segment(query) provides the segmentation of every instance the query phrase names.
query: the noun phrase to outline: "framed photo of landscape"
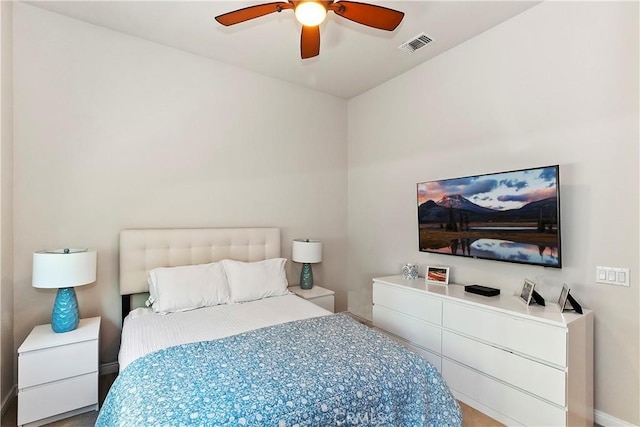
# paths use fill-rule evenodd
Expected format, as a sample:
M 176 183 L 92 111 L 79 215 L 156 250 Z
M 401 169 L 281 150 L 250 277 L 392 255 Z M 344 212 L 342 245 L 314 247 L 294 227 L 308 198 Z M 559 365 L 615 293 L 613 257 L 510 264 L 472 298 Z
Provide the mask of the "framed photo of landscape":
M 437 266 L 427 266 L 425 277 L 425 281 L 428 283 L 448 285 L 449 281 L 449 267 Z

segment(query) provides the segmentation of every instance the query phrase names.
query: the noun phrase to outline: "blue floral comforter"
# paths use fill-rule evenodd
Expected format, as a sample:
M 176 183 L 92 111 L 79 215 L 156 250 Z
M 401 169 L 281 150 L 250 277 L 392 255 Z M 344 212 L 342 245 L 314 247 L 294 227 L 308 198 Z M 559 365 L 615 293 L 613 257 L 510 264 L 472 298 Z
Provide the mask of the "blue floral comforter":
M 147 355 L 134 361 L 117 377 L 99 413 L 96 426 L 192 425 L 221 426 L 408 426 L 461 426 L 462 420 L 459 407 L 437 370 L 422 358 L 344 314 L 335 314 L 268 327 L 217 340 L 176 346 Z

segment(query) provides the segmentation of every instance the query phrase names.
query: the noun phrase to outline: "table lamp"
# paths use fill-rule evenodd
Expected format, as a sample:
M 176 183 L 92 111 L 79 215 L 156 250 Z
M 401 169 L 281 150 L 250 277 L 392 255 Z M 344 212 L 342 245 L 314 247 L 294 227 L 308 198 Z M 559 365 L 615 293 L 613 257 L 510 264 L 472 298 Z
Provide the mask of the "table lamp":
M 38 288 L 54 288 L 58 289 L 52 313 L 51 325 L 54 332 L 59 333 L 69 332 L 77 328 L 79 321 L 79 313 L 77 300 L 74 287 L 96 282 L 96 267 L 97 255 L 95 250 L 65 248 L 39 251 L 33 253 L 33 271 L 32 286 Z
M 311 289 L 313 286 L 313 275 L 310 263 L 318 263 L 322 261 L 322 242 L 317 240 L 301 239 L 294 239 L 292 247 L 292 261 L 296 262 L 303 263 L 300 278 L 300 289 Z

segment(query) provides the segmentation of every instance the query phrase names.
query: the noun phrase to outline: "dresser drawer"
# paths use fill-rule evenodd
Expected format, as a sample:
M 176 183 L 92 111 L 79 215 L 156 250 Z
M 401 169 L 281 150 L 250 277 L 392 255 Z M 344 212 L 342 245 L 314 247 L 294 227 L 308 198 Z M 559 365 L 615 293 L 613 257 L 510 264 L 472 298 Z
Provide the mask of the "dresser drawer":
M 567 329 L 521 318 L 447 302 L 443 306 L 443 326 L 447 328 L 478 339 L 550 362 L 559 366 L 566 366 L 566 339 Z
M 433 365 L 441 373 L 442 358 L 440 355 L 424 349 L 422 347 L 418 347 L 411 344 L 405 340 L 395 335 L 388 333 L 388 332 L 378 328 L 374 328 L 379 332 L 383 334 L 392 340 L 407 348 L 421 356 Z
M 19 391 L 18 396 L 18 426 L 45 418 L 92 405 L 96 405 L 97 411 L 98 397 L 98 372 L 84 375 Z
M 565 397 L 566 375 L 564 371 L 520 356 L 510 352 L 449 332 L 443 331 L 442 355 L 482 372 L 487 375 L 496 378 L 553 402 L 560 406 L 565 406 L 566 396 Z
M 444 358 L 442 364 L 442 371 L 445 381 L 455 394 L 461 394 L 498 412 L 523 425 L 534 426 L 565 426 L 567 422 L 567 417 L 565 409 L 544 401 L 496 380 Z M 459 396 L 455 396 L 464 402 L 466 398 Z
M 378 305 L 373 306 L 373 321 L 375 326 L 391 333 L 399 336 L 411 343 L 422 347 L 438 354 L 441 354 L 441 329 L 429 323 L 386 308 Z
M 374 305 L 380 305 L 393 310 L 398 311 L 428 322 L 440 325 L 442 321 L 442 302 L 440 299 L 431 297 L 424 293 L 420 293 L 391 286 L 374 281 L 373 288 L 373 301 Z
M 98 340 L 91 340 L 72 344 L 59 346 L 21 353 L 18 358 L 18 380 L 19 388 L 22 389 L 58 380 L 98 371 Z

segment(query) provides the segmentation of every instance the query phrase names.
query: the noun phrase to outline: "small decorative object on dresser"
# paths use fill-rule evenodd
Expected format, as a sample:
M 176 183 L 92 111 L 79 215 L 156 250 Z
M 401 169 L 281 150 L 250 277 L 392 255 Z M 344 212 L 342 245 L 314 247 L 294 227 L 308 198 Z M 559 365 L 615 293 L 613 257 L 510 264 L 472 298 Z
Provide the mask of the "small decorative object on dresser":
M 427 283 L 442 284 L 447 285 L 449 282 L 449 267 L 431 266 L 427 266 L 427 270 L 425 275 L 425 279 Z
M 417 279 L 419 274 L 418 271 L 418 266 L 414 264 L 408 263 L 402 266 L 402 274 L 404 279 L 408 280 L 412 280 Z
M 294 239 L 292 246 L 292 261 L 296 262 L 303 263 L 300 278 L 300 287 L 303 289 L 311 289 L 313 286 L 313 272 L 310 264 L 314 263 L 318 263 L 322 261 L 322 242 L 317 240 L 303 239 Z
M 74 331 L 63 334 L 54 333 L 49 324 L 36 326 L 18 349 L 18 405 L 17 424 L 20 426 L 28 424 L 41 425 L 86 412 L 98 410 L 98 378 L 100 317 L 81 319 L 78 326 Z
M 72 331 L 78 326 L 79 318 L 78 305 L 74 287 L 96 282 L 96 269 L 97 255 L 95 250 L 65 248 L 39 251 L 33 254 L 33 271 L 32 286 L 38 288 L 57 288 L 58 290 L 54 304 L 51 321 L 51 327 L 54 332 L 61 333 Z

